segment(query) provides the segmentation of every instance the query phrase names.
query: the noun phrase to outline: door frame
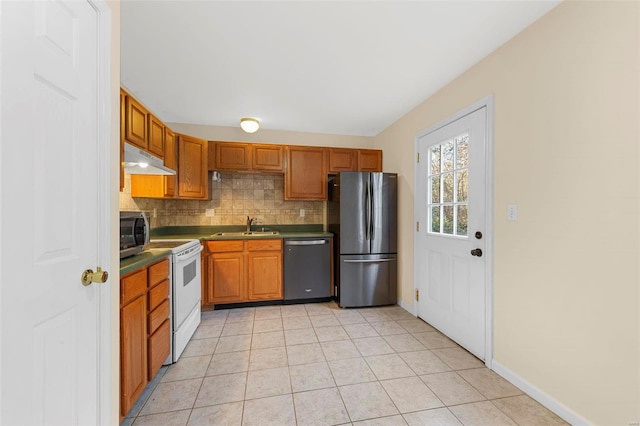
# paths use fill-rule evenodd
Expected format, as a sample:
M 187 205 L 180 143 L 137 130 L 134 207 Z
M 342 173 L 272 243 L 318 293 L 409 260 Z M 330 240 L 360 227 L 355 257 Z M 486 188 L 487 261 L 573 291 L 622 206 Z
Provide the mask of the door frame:
M 485 234 L 485 324 L 485 365 L 491 369 L 493 357 L 493 279 L 494 251 L 493 247 L 494 231 L 494 105 L 494 95 L 490 95 L 477 101 L 420 132 L 414 137 L 414 157 L 418 159 L 418 143 L 421 138 L 452 123 L 453 122 L 482 108 L 486 109 L 485 157 L 485 221 L 486 225 Z M 419 249 L 416 236 L 414 243 L 413 263 L 414 267 L 414 295 L 419 287 L 417 282 L 419 270 Z M 418 177 L 418 160 L 414 167 L 414 189 L 416 192 L 419 186 Z M 419 205 L 414 202 L 414 222 L 417 223 L 420 216 Z M 414 314 L 418 316 L 418 307 L 414 299 Z M 418 231 L 414 231 L 417 236 Z
M 119 292 L 119 270 L 112 269 L 120 263 L 115 262 L 114 227 L 118 213 L 114 207 L 118 187 L 112 184 L 113 164 L 119 162 L 114 159 L 112 153 L 113 142 L 118 141 L 119 135 L 113 135 L 112 116 L 112 89 L 114 82 L 111 81 L 112 23 L 111 9 L 105 0 L 86 0 L 96 10 L 98 23 L 97 80 L 96 86 L 98 115 L 97 119 L 98 147 L 98 182 L 99 190 L 95 200 L 99 206 L 98 229 L 98 262 L 110 268 L 110 276 L 107 285 L 93 284 L 99 286 L 98 299 L 98 381 L 98 419 L 101 424 L 112 424 L 114 414 L 119 411 L 118 399 L 114 400 L 114 386 L 118 388 L 118 380 L 114 380 L 113 373 L 119 371 L 119 360 L 114 351 L 112 335 L 114 330 L 119 330 L 119 316 L 113 317 L 113 304 L 119 301 L 112 298 L 113 286 L 117 286 Z

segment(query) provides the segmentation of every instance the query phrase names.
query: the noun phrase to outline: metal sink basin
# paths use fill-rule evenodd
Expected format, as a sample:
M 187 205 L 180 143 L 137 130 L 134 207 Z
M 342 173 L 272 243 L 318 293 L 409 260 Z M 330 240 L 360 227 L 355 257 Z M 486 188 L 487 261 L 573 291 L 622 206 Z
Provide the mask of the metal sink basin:
M 252 235 L 256 236 L 271 235 L 277 235 L 280 233 L 277 231 L 252 231 L 248 232 L 244 232 L 241 234 L 250 236 Z
M 277 235 L 280 233 L 277 231 L 252 231 L 248 232 L 244 231 L 238 231 L 234 232 L 219 232 L 211 235 L 214 236 L 260 236 Z

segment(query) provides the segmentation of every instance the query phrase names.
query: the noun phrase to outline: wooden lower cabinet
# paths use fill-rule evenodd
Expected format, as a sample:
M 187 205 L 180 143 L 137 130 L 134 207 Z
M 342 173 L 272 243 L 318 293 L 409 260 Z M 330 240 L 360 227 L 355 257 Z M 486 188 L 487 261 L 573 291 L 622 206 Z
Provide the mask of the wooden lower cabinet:
M 211 303 L 231 303 L 245 301 L 244 280 L 244 254 L 241 250 L 240 252 L 222 253 L 213 253 L 208 255 L 207 264 L 208 271 L 207 276 L 207 300 Z
M 206 295 L 206 304 L 237 303 L 262 300 L 278 300 L 283 298 L 282 245 L 282 239 L 267 239 L 263 240 L 206 241 L 207 252 Z
M 247 263 L 247 271 L 246 278 L 248 286 L 248 290 L 247 299 L 251 301 L 264 300 L 275 300 L 283 298 L 282 244 L 282 239 L 272 240 L 251 240 L 245 242 Z
M 146 317 L 147 317 L 145 297 L 141 295 L 120 309 L 120 329 L 121 337 L 120 352 L 121 358 L 120 362 L 121 398 L 121 415 L 125 416 L 131 409 L 144 390 L 148 380 L 146 365 L 147 351 Z
M 148 380 L 151 381 L 155 376 L 170 353 L 170 343 L 171 335 L 170 320 L 167 318 L 157 329 L 153 334 L 149 336 L 148 347 Z M 167 346 L 167 342 L 169 342 L 169 346 Z
M 131 409 L 144 390 L 148 382 L 152 380 L 170 353 L 170 303 L 169 299 L 170 283 L 169 275 L 170 271 L 169 259 L 165 258 L 149 266 L 144 267 L 120 277 L 120 385 L 121 389 L 120 408 L 121 421 Z

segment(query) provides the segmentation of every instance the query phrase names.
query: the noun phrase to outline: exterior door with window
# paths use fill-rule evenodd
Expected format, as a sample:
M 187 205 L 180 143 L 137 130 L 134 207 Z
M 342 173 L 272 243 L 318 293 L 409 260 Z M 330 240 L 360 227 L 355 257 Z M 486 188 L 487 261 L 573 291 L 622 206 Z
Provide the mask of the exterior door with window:
M 420 223 L 416 241 L 416 286 L 419 291 L 418 316 L 428 322 L 481 359 L 485 359 L 486 307 L 485 258 L 485 184 L 486 108 L 483 107 L 432 131 L 418 137 L 417 148 L 420 158 L 416 171 L 417 180 L 416 193 L 416 220 Z

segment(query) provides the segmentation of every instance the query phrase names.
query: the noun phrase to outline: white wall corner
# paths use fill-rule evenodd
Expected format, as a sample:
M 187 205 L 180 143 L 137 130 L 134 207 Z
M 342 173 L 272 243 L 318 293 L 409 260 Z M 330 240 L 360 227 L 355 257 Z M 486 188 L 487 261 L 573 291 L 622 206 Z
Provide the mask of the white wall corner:
M 570 424 L 574 426 L 586 426 L 592 424 L 581 416 L 551 396 L 527 381 L 493 359 L 492 362 L 492 370 L 514 385 L 538 402 Z

